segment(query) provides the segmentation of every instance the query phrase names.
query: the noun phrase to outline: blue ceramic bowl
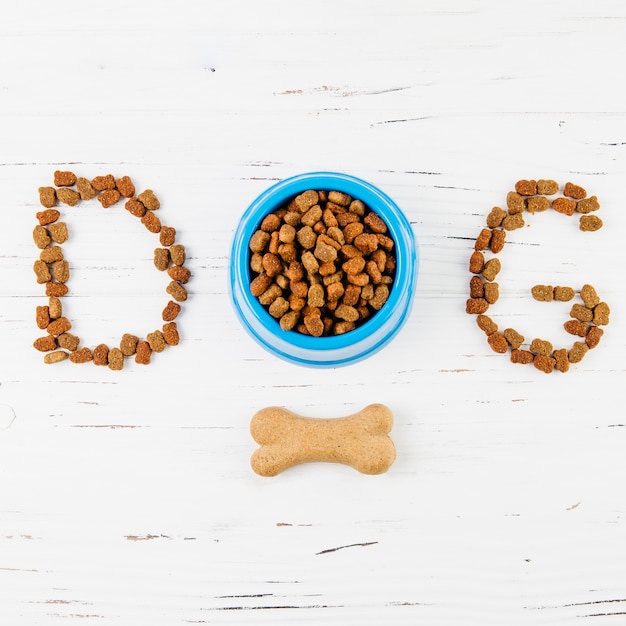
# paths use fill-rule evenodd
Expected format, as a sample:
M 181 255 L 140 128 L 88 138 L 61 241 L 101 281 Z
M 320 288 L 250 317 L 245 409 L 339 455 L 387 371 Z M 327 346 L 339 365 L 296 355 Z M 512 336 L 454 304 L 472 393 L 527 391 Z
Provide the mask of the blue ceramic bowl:
M 405 323 L 411 310 L 418 273 L 418 260 L 417 245 L 410 223 L 396 204 L 384 193 L 369 183 L 346 174 L 327 172 L 314 172 L 299 175 L 286 179 L 270 187 L 255 200 L 244 213 L 234 235 L 230 261 L 230 291 L 235 310 L 243 326 L 256 341 L 274 355 L 300 365 L 318 367 L 334 367 L 354 363 L 372 355 L 389 343 Z M 395 243 L 396 271 L 388 300 L 370 319 L 350 332 L 335 336 L 314 337 L 302 334 L 294 330 L 285 331 L 251 293 L 249 287 L 251 279 L 249 241 L 265 216 L 288 202 L 297 195 L 309 189 L 341 191 L 361 200 L 384 220 Z

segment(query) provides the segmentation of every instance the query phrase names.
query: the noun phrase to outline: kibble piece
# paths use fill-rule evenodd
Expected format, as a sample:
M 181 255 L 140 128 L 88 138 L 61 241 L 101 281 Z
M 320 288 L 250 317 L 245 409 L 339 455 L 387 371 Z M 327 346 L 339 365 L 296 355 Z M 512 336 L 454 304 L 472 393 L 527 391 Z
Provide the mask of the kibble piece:
M 281 317 L 279 322 L 281 329 L 286 331 L 294 329 L 299 321 L 300 315 L 298 311 L 290 310 Z
M 166 247 L 174 245 L 176 234 L 176 229 L 173 227 L 162 225 L 160 233 L 159 233 L 161 245 Z
M 534 180 L 529 180 L 523 179 L 515 182 L 515 191 L 519 194 L 525 196 L 531 196 L 537 194 L 537 182 Z
M 63 259 L 63 252 L 61 247 L 55 245 L 51 247 L 45 249 L 41 251 L 40 256 L 40 260 L 47 264 L 51 264 Z
M 573 215 L 576 208 L 576 202 L 568 198 L 560 197 L 552 200 L 552 208 L 559 213 L 569 216 Z
M 580 342 L 574 342 L 572 347 L 568 353 L 568 360 L 572 363 L 578 363 L 582 360 L 589 349 L 586 343 Z
M 586 197 L 586 190 L 582 187 L 571 182 L 567 182 L 564 187 L 563 193 L 564 195 L 578 200 L 582 199 Z
M 69 206 L 76 206 L 80 200 L 80 194 L 76 191 L 72 189 L 66 188 L 59 188 L 56 193 L 58 200 L 65 204 Z
M 135 362 L 139 364 L 147 365 L 150 363 L 152 351 L 148 341 L 143 340 L 138 342 L 136 350 L 135 358 Z
M 91 184 L 94 190 L 98 191 L 102 191 L 115 188 L 115 179 L 113 175 L 109 174 L 108 175 L 98 176 L 94 177 L 91 181 Z
M 600 229 L 603 225 L 603 221 L 599 217 L 592 215 L 584 215 L 580 217 L 579 224 L 579 229 L 584 232 L 594 232 Z
M 351 204 L 352 200 L 351 196 L 345 193 L 338 191 L 330 191 L 328 194 L 328 201 L 335 204 L 346 207 Z
M 503 219 L 507 216 L 507 212 L 501 208 L 496 206 L 492 208 L 486 219 L 486 223 L 488 227 L 493 229 L 501 226 Z
M 178 315 L 180 313 L 181 307 L 177 302 L 170 300 L 165 307 L 162 312 L 162 317 L 163 321 L 170 322 L 174 320 Z
M 49 334 L 57 336 L 70 330 L 71 328 L 71 323 L 67 317 L 60 317 L 49 324 L 46 329 Z
M 129 198 L 133 197 L 135 193 L 135 188 L 134 184 L 129 176 L 122 176 L 116 180 L 116 187 L 122 196 Z
M 304 250 L 308 250 L 312 249 L 315 245 L 317 241 L 317 236 L 311 227 L 306 225 L 297 230 L 296 237 L 297 241 Z
M 138 337 L 134 335 L 129 333 L 125 333 L 121 338 L 119 347 L 121 351 L 124 356 L 130 356 L 134 354 L 136 350 L 139 339 Z
M 135 198 L 131 198 L 124 205 L 126 210 L 132 215 L 136 217 L 141 218 L 146 214 L 146 209 L 144 205 Z
M 537 182 L 537 193 L 544 195 L 552 195 L 558 192 L 559 187 L 558 183 L 554 180 L 550 179 L 539 179 Z
M 344 304 L 339 304 L 335 312 L 335 316 L 339 319 L 350 322 L 355 322 L 359 320 L 359 313 L 357 309 L 351 306 L 348 306 Z
M 62 244 L 66 242 L 68 238 L 68 233 L 67 224 L 64 222 L 56 222 L 48 225 L 48 231 L 53 241 L 58 244 Z
M 374 234 L 363 233 L 354 238 L 353 245 L 364 254 L 372 254 L 376 249 L 377 251 L 380 239 Z
M 161 224 L 160 220 L 157 215 L 150 211 L 148 211 L 141 217 L 141 221 L 148 231 L 156 234 L 160 232 L 161 228 Z
M 77 349 L 79 345 L 80 341 L 79 337 L 67 332 L 65 332 L 57 336 L 57 342 L 60 347 L 69 351 L 73 351 Z
M 519 349 L 524 341 L 524 336 L 512 328 L 508 328 L 503 331 L 503 334 L 510 346 L 514 349 Z
M 506 230 L 515 230 L 523 227 L 525 223 L 522 214 L 514 214 L 512 215 L 507 215 L 502 221 L 502 227 Z
M 482 272 L 485 265 L 485 258 L 483 253 L 477 250 L 476 250 L 470 255 L 469 267 L 469 271 L 474 274 L 478 274 Z
M 273 300 L 269 306 L 268 311 L 270 315 L 276 319 L 280 319 L 283 315 L 287 313 L 290 308 L 289 302 L 283 297 L 279 296 Z
M 478 251 L 485 250 L 489 245 L 491 240 L 492 234 L 492 230 L 488 228 L 483 228 L 480 232 L 475 241 L 474 249 Z
M 377 233 L 383 234 L 387 233 L 388 228 L 384 221 L 380 217 L 376 212 L 370 211 L 365 217 L 363 221 L 364 224 L 369 227 L 372 232 Z
M 294 199 L 294 203 L 297 209 L 302 213 L 306 212 L 310 207 L 318 203 L 319 199 L 319 195 L 317 191 L 313 190 L 306 190 Z
M 501 261 L 497 258 L 492 258 L 486 262 L 482 271 L 482 276 L 488 281 L 493 281 L 501 270 Z
M 40 249 L 44 249 L 50 244 L 52 240 L 47 228 L 41 225 L 37 225 L 33 230 L 33 239 L 36 246 Z
M 114 347 L 109 350 L 108 355 L 108 367 L 112 370 L 118 371 L 123 369 L 124 363 L 124 356 L 121 350 L 118 347 Z
M 482 314 L 486 312 L 489 307 L 489 303 L 483 298 L 471 298 L 466 301 L 466 312 L 469 314 Z
M 68 288 L 65 284 L 56 282 L 47 282 L 45 290 L 47 296 L 56 297 L 62 297 L 68 293 Z
M 559 286 L 555 286 L 553 291 L 554 295 L 554 300 L 558 301 L 565 302 L 569 301 L 574 298 L 575 294 L 575 290 L 570 287 Z
M 499 287 L 498 283 L 494 282 L 488 282 L 484 284 L 484 297 L 486 301 L 490 304 L 494 304 L 499 298 Z
M 178 345 L 180 339 L 176 323 L 174 322 L 170 322 L 163 325 L 162 330 L 163 336 L 167 344 L 173 346 Z
M 598 210 L 600 207 L 597 197 L 595 195 L 590 197 L 579 200 L 576 204 L 576 210 L 578 213 L 587 214 L 594 211 Z
M 152 189 L 147 189 L 138 195 L 137 198 L 146 208 L 147 210 L 152 211 L 158 210 L 160 207 L 160 202 L 154 193 Z
M 498 325 L 488 316 L 483 314 L 479 314 L 476 319 L 476 322 L 480 329 L 484 331 L 488 335 L 490 335 L 498 330 Z
M 69 171 L 62 171 L 58 170 L 54 172 L 54 185 L 61 187 L 62 186 L 71 186 L 75 184 L 77 180 L 76 176 L 73 172 Z
M 181 284 L 186 284 L 189 280 L 191 276 L 191 273 L 189 269 L 185 267 L 177 265 L 174 265 L 167 270 L 168 275 L 175 281 Z
M 523 196 L 516 192 L 509 192 L 506 197 L 506 201 L 508 212 L 511 215 L 521 213 L 523 213 L 526 207 L 526 201 Z
M 55 206 L 57 201 L 56 192 L 54 187 L 39 187 L 38 191 L 39 193 L 39 200 L 41 205 L 47 208 L 51 208 Z
M 592 309 L 599 304 L 601 300 L 597 293 L 596 289 L 592 285 L 588 284 L 584 284 L 580 291 L 581 298 L 586 308 Z
M 168 248 L 156 248 L 154 251 L 154 265 L 158 271 L 166 271 L 170 264 L 170 254 Z
M 469 290 L 471 298 L 480 298 L 484 296 L 484 284 L 482 280 L 479 276 L 472 276 L 470 280 L 470 288 Z
M 533 298 L 538 301 L 545 302 L 552 302 L 554 295 L 554 288 L 550 285 L 536 285 L 531 288 L 531 293 Z
M 604 332 L 603 329 L 597 326 L 590 326 L 585 339 L 586 345 L 591 349 L 597 346 Z
M 527 210 L 532 214 L 545 211 L 550 208 L 550 203 L 549 199 L 544 196 L 536 196 L 528 198 L 527 203 Z
M 181 244 L 177 244 L 170 247 L 170 256 L 174 265 L 181 266 L 185 263 L 186 259 L 186 253 L 185 246 Z
M 514 349 L 511 351 L 511 355 L 510 359 L 512 363 L 521 364 L 529 364 L 533 362 L 535 357 L 531 351 L 518 349 Z
M 575 335 L 581 337 L 585 337 L 587 333 L 587 324 L 578 320 L 567 320 L 563 325 L 565 330 L 570 334 Z
M 49 306 L 36 306 L 36 323 L 39 329 L 45 329 L 49 324 L 51 320 L 50 315 Z
M 44 363 L 49 364 L 60 362 L 66 359 L 68 355 L 65 351 L 57 350 L 58 351 L 50 352 L 44 355 Z
M 496 332 L 490 334 L 487 339 L 488 343 L 494 352 L 505 354 L 508 350 L 508 343 L 502 333 L 496 331 Z
M 325 302 L 325 296 L 324 287 L 320 284 L 314 284 L 308 289 L 307 300 L 308 305 L 312 307 L 316 307 L 320 308 L 324 306 Z
M 273 282 L 271 277 L 264 273 L 263 273 L 256 276 L 250 283 L 250 289 L 251 293 L 254 297 L 258 297 L 265 292 L 265 291 Z M 174 281 L 168 287 L 170 295 L 177 301 L 181 301 L 180 296 L 177 292 L 178 283 Z
M 69 360 L 74 363 L 85 363 L 93 360 L 93 355 L 91 351 L 88 347 L 83 347 L 85 348 L 79 349 L 69 353 Z
M 309 314 L 304 317 L 304 324 L 307 331 L 311 336 L 318 337 L 322 336 L 324 332 L 325 327 L 320 315 L 318 311 L 318 314 Z
M 533 360 L 533 364 L 535 368 L 547 374 L 551 373 L 554 369 L 556 364 L 556 360 L 552 357 L 547 355 L 537 354 Z
M 570 366 L 570 362 L 568 358 L 568 352 L 566 348 L 562 348 L 553 351 L 553 357 L 555 360 L 555 368 L 559 371 L 563 373 L 567 372 Z
M 121 196 L 120 192 L 116 189 L 111 189 L 100 192 L 97 197 L 103 208 L 108 208 L 114 205 L 120 200 Z
M 49 315 L 51 320 L 57 319 L 62 316 L 62 307 L 61 300 L 57 297 L 51 296 L 49 298 L 48 305 Z
M 83 177 L 78 177 L 76 183 L 76 187 L 79 194 L 82 200 L 89 200 L 95 197 L 96 192 L 89 180 Z
M 33 344 L 33 345 L 38 351 L 45 352 L 51 351 L 57 349 L 57 344 L 54 336 L 48 335 L 36 339 Z
M 65 283 L 69 280 L 70 274 L 69 265 L 68 261 L 64 260 L 60 260 L 53 263 L 52 268 L 52 273 L 55 280 L 61 283 Z
M 548 356 L 553 352 L 553 345 L 549 341 L 536 338 L 531 341 L 530 347 L 530 351 L 537 355 Z
M 101 343 L 94 348 L 93 353 L 93 359 L 94 365 L 101 366 L 107 366 L 109 363 L 108 354 L 109 356 L 109 349 L 107 345 L 103 343 Z
M 601 302 L 593 309 L 593 323 L 596 325 L 606 325 L 609 323 L 610 309 L 606 302 Z
M 593 321 L 594 312 L 592 309 L 576 303 L 572 307 L 570 310 L 570 317 L 571 317 L 586 323 Z
M 498 228 L 493 230 L 490 242 L 490 249 L 492 253 L 496 254 L 501 252 L 504 246 L 506 238 L 506 230 Z
M 46 226 L 58 220 L 60 216 L 60 212 L 56 209 L 49 208 L 42 211 L 36 213 L 36 217 L 38 221 L 41 226 Z
M 33 270 L 36 276 L 37 283 L 42 284 L 47 283 L 52 280 L 51 274 L 47 264 L 39 259 L 34 262 L 33 266 Z
M 266 232 L 261 230 L 257 230 L 250 238 L 249 247 L 252 252 L 257 253 L 264 253 L 269 243 L 270 239 L 270 234 Z
M 158 330 L 147 334 L 146 338 L 152 351 L 158 353 L 162 352 L 166 346 L 166 342 L 164 336 L 162 332 Z

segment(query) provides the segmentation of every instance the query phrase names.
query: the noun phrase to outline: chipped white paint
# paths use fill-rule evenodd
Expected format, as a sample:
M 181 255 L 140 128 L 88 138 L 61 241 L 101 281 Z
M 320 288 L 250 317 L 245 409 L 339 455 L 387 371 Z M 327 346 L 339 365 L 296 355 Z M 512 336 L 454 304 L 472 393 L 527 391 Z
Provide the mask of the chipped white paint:
M 345 624 L 622 624 L 626 615 L 624 318 L 626 111 L 619 62 L 626 54 L 626 9 L 622 3 L 406 1 L 316 2 L 108 2 L 97 7 L 84 2 L 27 0 L 5 6 L 0 25 L 0 186 L 2 193 L 0 312 L 0 614 L 1 624 Z M 413 312 L 402 334 L 378 355 L 341 370 L 313 371 L 277 361 L 246 337 L 227 299 L 229 241 L 244 207 L 276 179 L 319 168 L 344 171 L 379 185 L 405 210 L 421 246 L 420 278 Z M 163 218 L 176 227 L 190 255 L 191 298 L 180 320 L 182 343 L 145 368 L 132 364 L 122 373 L 66 363 L 45 368 L 33 348 L 35 307 L 43 298 L 31 270 L 35 252 L 31 239 L 39 186 L 50 182 L 54 170 L 68 167 L 82 175 L 125 174 L 160 194 Z M 614 311 L 602 344 L 568 374 L 546 376 L 493 353 L 464 309 L 472 239 L 517 178 L 572 179 L 600 198 L 604 230 L 581 235 L 575 222 L 537 214 L 526 229 L 512 233 L 504 251 L 497 321 L 528 334 L 561 341 L 568 307 L 531 301 L 532 284 L 595 285 Z M 66 215 L 75 236 L 68 245 L 74 295 L 65 302 L 78 334 L 90 345 L 156 327 L 163 302 L 163 279 L 150 265 L 154 240 L 119 210 L 85 206 Z M 249 420 L 260 407 L 279 404 L 309 416 L 345 415 L 377 401 L 392 408 L 397 459 L 387 474 L 366 477 L 344 465 L 301 465 L 269 480 L 251 472 Z

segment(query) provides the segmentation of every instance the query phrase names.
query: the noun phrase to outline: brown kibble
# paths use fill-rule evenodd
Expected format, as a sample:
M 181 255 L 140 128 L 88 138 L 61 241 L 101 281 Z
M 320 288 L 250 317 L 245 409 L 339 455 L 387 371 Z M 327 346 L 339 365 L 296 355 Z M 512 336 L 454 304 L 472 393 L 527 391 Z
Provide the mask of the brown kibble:
M 523 227 L 525 223 L 522 214 L 518 214 L 508 215 L 502 221 L 502 228 L 509 231 L 518 229 Z
M 515 182 L 515 191 L 519 194 L 525 196 L 531 196 L 537 194 L 537 182 L 534 180 L 529 180 L 523 179 Z
M 533 298 L 538 301 L 545 302 L 551 302 L 554 297 L 554 288 L 550 285 L 536 285 L 531 288 L 531 293 Z
M 268 310 L 269 314 L 276 319 L 279 319 L 290 310 L 290 304 L 283 296 L 279 296 L 274 298 L 269 305 Z
M 180 313 L 181 307 L 177 302 L 170 300 L 165 307 L 162 312 L 162 317 L 163 321 L 170 322 L 174 320 L 178 315 Z
M 139 339 L 138 337 L 134 335 L 129 333 L 125 333 L 121 338 L 119 347 L 121 351 L 124 356 L 130 356 L 134 354 L 136 350 Z
M 549 341 L 536 338 L 531 341 L 530 347 L 530 351 L 537 355 L 548 356 L 553 352 L 553 345 Z
M 550 208 L 550 200 L 544 196 L 536 196 L 528 198 L 527 203 L 527 210 L 532 214 L 539 212 L 543 212 Z
M 593 320 L 594 312 L 592 309 L 576 303 L 572 307 L 570 310 L 570 317 L 574 318 L 583 322 L 589 323 Z
M 33 270 L 36 276 L 37 283 L 42 284 L 47 283 L 52 280 L 51 274 L 47 264 L 39 259 L 34 262 L 33 266 Z
M 178 345 L 180 339 L 176 323 L 174 322 L 170 322 L 163 325 L 162 330 L 163 336 L 167 344 L 173 346 Z
M 570 363 L 578 363 L 583 359 L 589 348 L 586 343 L 580 342 L 574 342 L 574 343 L 568 354 L 568 359 Z
M 592 285 L 588 284 L 584 284 L 580 291 L 580 295 L 586 308 L 592 309 L 599 304 L 601 300 L 597 293 L 596 289 Z
M 56 209 L 49 208 L 42 211 L 36 213 L 36 217 L 39 222 L 40 226 L 45 226 L 54 222 L 58 220 L 60 216 L 60 212 Z
M 41 225 L 37 225 L 33 230 L 33 239 L 36 246 L 40 249 L 45 249 L 52 241 L 47 228 Z
M 182 266 L 174 265 L 167 270 L 168 275 L 174 280 L 182 284 L 186 284 L 189 280 L 191 276 L 191 271 L 187 268 Z
M 556 360 L 552 357 L 547 355 L 537 354 L 533 360 L 533 364 L 535 368 L 547 374 L 551 373 L 554 369 L 556 364 Z
M 510 359 L 512 363 L 521 364 L 529 364 L 533 362 L 535 358 L 531 351 L 518 349 L 514 349 L 511 351 L 511 355 Z
M 524 336 L 519 333 L 515 330 L 511 328 L 508 328 L 503 331 L 503 334 L 510 346 L 514 349 L 519 349 L 524 341 Z
M 96 193 L 91 183 L 87 178 L 79 177 L 76 182 L 76 187 L 81 199 L 86 201 L 91 199 L 95 197 Z
M 70 274 L 69 265 L 68 261 L 64 260 L 60 260 L 53 263 L 52 268 L 52 274 L 55 280 L 61 283 L 65 283 L 69 280 Z
M 310 286 L 308 290 L 307 299 L 307 304 L 311 307 L 315 307 L 320 308 L 324 306 L 325 302 L 325 296 L 324 287 L 320 284 L 315 284 Z
M 324 333 L 325 327 L 320 315 L 309 314 L 304 317 L 304 324 L 307 331 L 311 336 L 316 337 L 320 337 Z
M 374 252 L 378 247 L 379 243 L 379 238 L 374 234 L 362 233 L 356 237 L 353 242 L 354 246 L 364 254 L 370 254 Z
M 291 330 L 295 328 L 299 320 L 300 316 L 299 311 L 291 310 L 286 313 L 280 318 L 279 322 L 281 329 L 286 331 Z
M 568 358 L 568 352 L 566 348 L 562 348 L 554 351 L 552 356 L 555 360 L 555 368 L 560 372 L 564 373 L 568 371 L 570 366 L 570 362 Z
M 596 325 L 606 325 L 609 323 L 610 309 L 607 303 L 601 302 L 593 309 L 593 323 Z
M 592 215 L 584 215 L 580 217 L 579 224 L 579 229 L 584 232 L 594 232 L 600 229 L 603 225 L 603 221 L 599 217 Z
M 91 184 L 94 190 L 99 191 L 114 189 L 116 184 L 114 176 L 110 174 L 107 175 L 97 176 L 91 180 Z
M 157 211 L 160 207 L 160 203 L 158 199 L 154 193 L 152 189 L 147 189 L 138 195 L 137 198 L 146 208 L 149 211 Z
M 91 351 L 88 347 L 83 347 L 85 348 L 79 349 L 69 353 L 69 360 L 74 363 L 85 363 L 93 360 L 93 355 Z
M 166 271 L 170 264 L 170 254 L 168 248 L 156 248 L 154 251 L 154 265 L 158 271 Z
M 257 253 L 264 253 L 266 250 L 270 240 L 270 234 L 266 232 L 261 230 L 257 230 L 250 238 L 249 247 L 252 252 Z
M 559 286 L 555 286 L 553 291 L 554 295 L 554 300 L 558 301 L 565 302 L 569 301 L 574 298 L 575 292 L 573 288 L 569 287 Z
M 591 212 L 596 211 L 601 207 L 596 196 L 595 195 L 590 197 L 579 200 L 576 204 L 576 212 L 583 214 L 587 214 Z
M 466 312 L 469 314 L 481 314 L 486 312 L 489 307 L 489 303 L 483 298 L 471 298 L 466 301 Z
M 486 301 L 490 304 L 494 304 L 499 298 L 499 287 L 498 283 L 492 282 L 488 282 L 484 284 L 484 297 Z
M 488 316 L 483 314 L 479 314 L 476 319 L 476 322 L 479 328 L 484 331 L 488 335 L 490 335 L 498 330 L 498 325 Z
M 72 189 L 66 188 L 59 188 L 56 193 L 58 200 L 65 204 L 69 206 L 76 206 L 81 199 L 80 194 L 76 191 Z
M 45 249 L 41 251 L 40 256 L 40 260 L 47 264 L 51 264 L 63 259 L 63 252 L 61 247 L 55 245 L 51 247 Z
M 111 189 L 100 192 L 97 197 L 103 208 L 108 208 L 113 205 L 117 203 L 122 197 L 120 192 L 116 189 Z
M 485 265 L 485 258 L 483 253 L 477 250 L 476 250 L 470 255 L 469 267 L 469 271 L 474 274 L 478 274 L 482 272 Z
M 152 350 L 148 341 L 143 340 L 138 342 L 136 350 L 135 359 L 136 364 L 148 365 L 150 363 Z
M 76 176 L 73 172 L 69 171 L 60 171 L 58 170 L 54 172 L 54 185 L 59 187 L 64 186 L 71 186 L 75 184 L 77 180 Z
M 306 212 L 310 207 L 318 203 L 319 199 L 319 195 L 317 191 L 313 190 L 307 190 L 300 194 L 294 199 L 294 203 L 298 211 L 302 213 Z
M 526 207 L 526 201 L 524 197 L 518 193 L 514 192 L 509 192 L 506 197 L 506 201 L 508 212 L 511 215 L 523 213 Z
M 491 240 L 492 234 L 491 229 L 483 228 L 480 232 L 475 241 L 474 249 L 477 251 L 481 251 L 486 249 L 489 245 Z
M 101 366 L 107 366 L 109 363 L 108 354 L 109 356 L 109 349 L 107 345 L 103 343 L 101 343 L 94 348 L 93 353 L 93 359 L 94 365 Z
M 51 364 L 55 363 L 60 362 L 66 359 L 68 355 L 66 351 L 59 350 L 52 352 L 50 352 L 44 355 L 44 364 Z
M 71 324 L 67 317 L 62 317 L 50 322 L 46 329 L 50 335 L 60 335 L 70 330 L 71 328 Z
M 116 182 L 116 187 L 122 196 L 129 198 L 133 197 L 135 193 L 135 186 L 130 177 L 128 176 L 124 176 L 117 179 Z
M 121 350 L 118 347 L 114 347 L 109 350 L 108 355 L 108 367 L 112 370 L 118 371 L 123 369 L 124 363 L 124 356 Z
M 144 205 L 135 198 L 130 198 L 125 204 L 125 209 L 131 213 L 134 217 L 142 218 L 146 213 L 146 209 Z
M 56 192 L 54 187 L 39 187 L 38 191 L 39 193 L 39 200 L 41 205 L 47 208 L 51 208 L 55 206 L 57 201 Z
M 61 300 L 57 297 L 51 296 L 49 299 L 48 309 L 49 311 L 49 315 L 51 320 L 57 319 L 62 316 L 62 307 Z
M 54 282 L 47 282 L 45 291 L 47 296 L 56 297 L 62 297 L 68 293 L 68 289 L 66 285 L 62 283 Z
M 597 326 L 590 326 L 585 338 L 585 342 L 587 346 L 591 349 L 596 347 L 604 333 L 603 329 Z
M 486 262 L 482 271 L 482 276 L 488 281 L 493 281 L 501 270 L 501 261 L 497 258 L 492 258 Z
M 388 229 L 386 224 L 382 218 L 375 212 L 372 211 L 366 215 L 363 221 L 364 224 L 369 227 L 372 232 L 377 233 L 386 234 Z
M 160 220 L 157 215 L 150 211 L 147 211 L 141 219 L 142 224 L 146 227 L 148 231 L 156 234 L 160 232 L 161 228 L 161 224 Z
M 470 285 L 469 294 L 471 298 L 482 298 L 484 295 L 484 284 L 482 280 L 479 276 L 472 276 L 470 280 Z
M 586 197 L 586 191 L 583 187 L 574 184 L 570 182 L 567 182 L 564 187 L 563 195 L 579 200 L 580 200 Z
M 38 351 L 45 352 L 51 351 L 57 348 L 55 337 L 51 335 L 40 337 L 34 341 L 33 345 Z
M 80 341 L 79 337 L 67 332 L 65 332 L 57 336 L 57 342 L 59 347 L 70 351 L 74 351 L 78 348 Z
M 166 247 L 174 245 L 176 234 L 176 229 L 172 227 L 168 226 L 162 225 L 160 233 L 160 241 L 161 245 Z
M 587 324 L 578 320 L 567 320 L 563 325 L 565 330 L 570 334 L 575 335 L 581 337 L 585 337 L 587 333 Z
M 508 350 L 508 343 L 502 333 L 496 331 L 488 336 L 488 342 L 493 351 L 499 353 L 506 353 Z
M 170 255 L 173 264 L 177 266 L 181 266 L 185 263 L 186 259 L 186 253 L 184 245 L 180 244 L 170 246 Z
M 53 241 L 58 244 L 62 244 L 66 242 L 68 238 L 68 231 L 67 226 L 65 222 L 56 222 L 48 225 L 48 231 Z
M 556 211 L 562 214 L 569 216 L 573 215 L 576 208 L 576 202 L 568 198 L 560 197 L 552 200 L 552 208 Z
M 335 317 L 341 320 L 351 322 L 355 322 L 359 320 L 359 313 L 356 308 L 343 304 L 339 304 L 335 312 Z
M 507 212 L 499 207 L 496 206 L 492 208 L 486 219 L 486 223 L 488 227 L 494 229 L 501 226 L 503 219 L 507 216 Z
M 504 246 L 506 238 L 506 231 L 503 229 L 493 229 L 489 246 L 490 245 L 491 252 L 495 254 L 501 252 Z
M 43 329 L 47 328 L 51 320 L 50 315 L 49 306 L 36 306 L 36 323 L 39 329 Z
M 343 192 L 337 191 L 330 191 L 328 194 L 328 201 L 341 206 L 346 207 L 350 206 L 352 200 L 351 196 Z
M 166 288 L 166 292 L 175 300 L 179 302 L 187 301 L 188 296 L 188 292 L 178 281 L 172 280 Z M 267 277 L 266 278 L 271 281 L 271 278 Z
M 158 353 L 162 352 L 165 348 L 167 344 L 166 343 L 164 336 L 162 332 L 158 330 L 147 334 L 147 340 L 152 351 Z
M 541 179 L 537 181 L 537 193 L 544 195 L 552 195 L 558 192 L 559 186 L 557 182 L 551 179 Z

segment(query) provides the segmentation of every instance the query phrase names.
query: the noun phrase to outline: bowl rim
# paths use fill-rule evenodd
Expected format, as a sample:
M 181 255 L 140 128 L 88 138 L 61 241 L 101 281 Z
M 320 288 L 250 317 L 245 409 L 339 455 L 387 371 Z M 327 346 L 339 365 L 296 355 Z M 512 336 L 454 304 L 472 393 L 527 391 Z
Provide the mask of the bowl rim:
M 418 263 L 417 244 L 410 223 L 399 207 L 389 196 L 367 181 L 344 173 L 325 171 L 318 171 L 300 174 L 286 178 L 272 185 L 255 198 L 241 217 L 233 238 L 230 263 L 230 280 L 231 296 L 243 298 L 247 311 L 253 315 L 254 320 L 282 342 L 299 350 L 311 351 L 320 355 L 327 351 L 336 351 L 362 342 L 397 315 L 396 310 L 406 296 L 405 291 L 409 289 L 411 300 L 417 276 Z M 314 337 L 293 331 L 283 330 L 278 322 L 246 287 L 251 279 L 249 264 L 249 240 L 265 216 L 285 204 L 290 199 L 308 189 L 338 190 L 363 201 L 369 209 L 379 214 L 389 229 L 388 235 L 394 240 L 396 263 L 395 275 L 388 300 L 371 318 L 350 332 L 339 335 Z M 285 355 L 258 333 L 254 325 L 243 313 L 239 303 L 234 302 L 236 310 L 247 330 L 259 341 L 273 352 L 292 359 L 291 355 Z M 376 351 L 377 347 L 368 346 L 365 356 Z M 385 344 L 392 337 L 384 337 L 379 343 Z M 398 326 L 403 326 L 404 318 Z M 395 335 L 399 327 L 391 335 Z

